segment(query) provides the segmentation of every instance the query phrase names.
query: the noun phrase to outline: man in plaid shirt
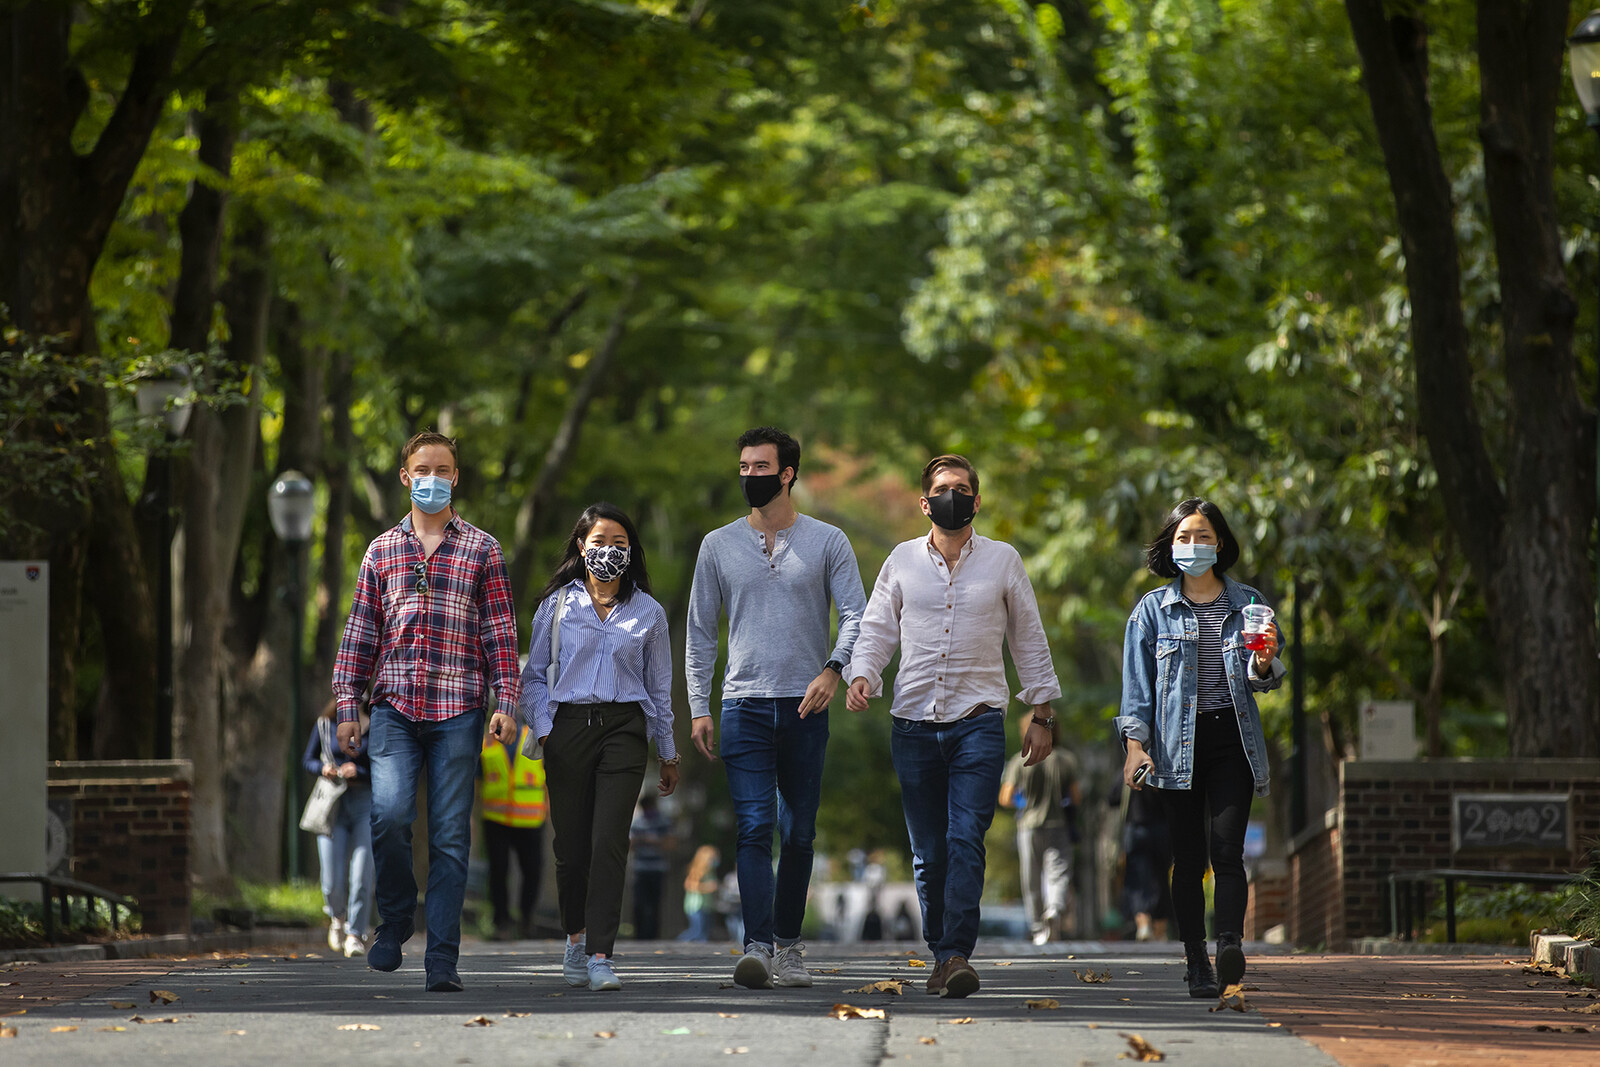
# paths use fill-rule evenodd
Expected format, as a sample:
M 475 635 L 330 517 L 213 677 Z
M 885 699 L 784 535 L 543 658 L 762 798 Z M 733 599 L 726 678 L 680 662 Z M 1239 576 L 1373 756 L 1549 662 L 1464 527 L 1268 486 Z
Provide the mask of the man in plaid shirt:
M 438 433 L 422 432 L 406 443 L 400 477 L 413 499 L 410 515 L 371 543 L 362 563 L 333 674 L 340 744 L 353 755 L 359 745 L 358 707 L 371 685 L 371 719 L 368 749 L 371 763 L 373 848 L 379 923 L 367 960 L 373 969 L 392 972 L 401 965 L 401 946 L 412 936 L 417 900 L 411 845 L 418 780 L 427 768 L 429 859 L 426 904 L 428 942 L 424 961 L 428 991 L 449 992 L 463 989 L 457 970 L 461 915 L 470 846 L 471 816 L 488 680 L 496 690 L 499 707 L 516 709 L 520 692 L 514 609 L 506 565 L 498 541 L 461 519 L 449 502 L 458 476 L 456 442 Z M 495 712 L 489 730 L 505 744 L 518 735 L 513 716 Z

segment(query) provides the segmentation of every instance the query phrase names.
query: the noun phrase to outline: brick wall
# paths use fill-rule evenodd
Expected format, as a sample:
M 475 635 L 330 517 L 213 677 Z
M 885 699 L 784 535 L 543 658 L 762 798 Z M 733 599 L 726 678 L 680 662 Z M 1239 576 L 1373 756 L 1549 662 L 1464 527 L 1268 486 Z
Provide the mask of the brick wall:
M 190 794 L 191 766 L 188 761 L 92 761 L 51 763 L 48 788 L 50 799 L 67 799 L 72 803 L 71 850 L 71 877 L 137 899 L 146 934 L 188 933 L 190 929 Z
M 1244 928 L 1244 937 L 1248 940 L 1258 940 L 1273 927 L 1287 924 L 1290 890 L 1288 864 L 1282 860 L 1260 859 L 1250 873 Z
M 1324 824 L 1300 834 L 1290 846 L 1290 940 L 1301 946 L 1323 944 L 1336 951 L 1355 939 L 1389 934 L 1389 874 L 1398 871 L 1448 867 L 1525 872 L 1581 871 L 1600 833 L 1600 760 L 1550 759 L 1485 760 L 1346 761 L 1341 765 L 1339 804 L 1325 815 Z M 1571 796 L 1574 845 L 1569 851 L 1454 854 L 1451 819 L 1452 795 L 1459 792 L 1556 793 Z

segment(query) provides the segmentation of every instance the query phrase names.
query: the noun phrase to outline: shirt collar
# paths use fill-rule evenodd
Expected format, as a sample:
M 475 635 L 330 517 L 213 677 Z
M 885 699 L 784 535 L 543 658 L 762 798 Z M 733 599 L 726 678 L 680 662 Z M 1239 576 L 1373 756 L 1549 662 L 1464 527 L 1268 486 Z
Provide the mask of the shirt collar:
M 962 547 L 958 562 L 965 560 L 974 550 L 981 536 L 973 532 Z M 933 540 L 933 534 L 931 530 L 925 541 L 925 545 L 931 557 L 942 559 L 942 554 Z
M 451 515 L 446 524 L 446 529 L 453 530 L 458 533 L 462 532 L 464 528 L 464 522 L 452 506 Z M 415 536 L 413 526 L 412 516 L 409 511 L 400 522 L 399 527 L 403 532 Z
M 1181 589 L 1182 575 L 1177 578 L 1173 579 L 1163 593 L 1160 605 L 1163 609 L 1169 609 L 1184 598 Z M 1224 586 L 1223 594 L 1226 598 L 1231 608 L 1236 609 L 1240 606 L 1237 590 L 1241 588 L 1238 582 L 1226 575 L 1221 575 Z

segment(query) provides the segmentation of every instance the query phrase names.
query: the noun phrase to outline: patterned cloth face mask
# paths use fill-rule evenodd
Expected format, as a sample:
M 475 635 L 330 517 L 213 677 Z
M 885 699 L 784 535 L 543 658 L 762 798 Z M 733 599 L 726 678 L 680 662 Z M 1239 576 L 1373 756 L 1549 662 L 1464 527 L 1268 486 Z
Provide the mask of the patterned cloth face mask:
M 597 582 L 611 582 L 621 577 L 627 570 L 631 557 L 630 547 L 626 546 L 607 545 L 587 547 L 584 554 L 586 568 Z

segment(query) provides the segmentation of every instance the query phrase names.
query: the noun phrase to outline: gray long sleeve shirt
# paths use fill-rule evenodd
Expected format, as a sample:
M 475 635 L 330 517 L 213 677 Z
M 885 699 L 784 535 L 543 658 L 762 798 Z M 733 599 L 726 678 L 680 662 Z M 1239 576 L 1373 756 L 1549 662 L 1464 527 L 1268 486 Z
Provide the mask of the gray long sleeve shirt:
M 743 517 L 708 534 L 701 543 L 690 597 L 687 625 L 686 676 L 692 716 L 708 716 L 718 648 L 720 616 L 725 609 L 729 619 L 729 654 L 722 690 L 723 699 L 800 697 L 829 659 L 849 663 L 866 600 L 855 555 L 843 531 L 802 513 L 790 528 L 778 532 L 769 558 L 764 536 Z M 839 628 L 833 651 L 829 654 L 830 601 L 839 609 Z

